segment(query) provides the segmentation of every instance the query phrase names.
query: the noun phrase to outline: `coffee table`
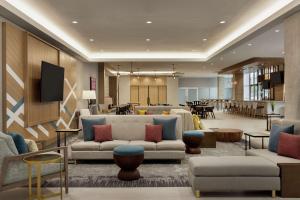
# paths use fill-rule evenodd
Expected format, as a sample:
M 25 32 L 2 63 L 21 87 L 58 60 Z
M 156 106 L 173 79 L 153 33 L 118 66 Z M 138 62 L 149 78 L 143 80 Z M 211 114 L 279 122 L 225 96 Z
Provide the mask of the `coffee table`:
M 261 138 L 262 140 L 262 149 L 264 149 L 264 138 L 269 138 L 270 135 L 262 132 L 247 132 L 249 133 L 244 133 L 245 137 L 245 150 L 249 149 L 247 148 L 247 144 L 250 150 L 251 148 L 251 137 L 256 138 Z M 248 141 L 247 139 L 248 137 Z
M 241 141 L 243 133 L 243 131 L 239 129 L 227 128 L 211 128 L 216 135 L 216 140 L 220 142 L 237 142 Z

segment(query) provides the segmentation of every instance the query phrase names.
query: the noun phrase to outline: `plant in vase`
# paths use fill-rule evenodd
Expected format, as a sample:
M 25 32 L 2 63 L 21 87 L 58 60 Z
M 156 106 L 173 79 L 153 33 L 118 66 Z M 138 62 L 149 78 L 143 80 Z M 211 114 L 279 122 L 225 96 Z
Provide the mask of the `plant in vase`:
M 275 102 L 273 100 L 271 103 L 271 108 L 273 114 L 275 110 Z

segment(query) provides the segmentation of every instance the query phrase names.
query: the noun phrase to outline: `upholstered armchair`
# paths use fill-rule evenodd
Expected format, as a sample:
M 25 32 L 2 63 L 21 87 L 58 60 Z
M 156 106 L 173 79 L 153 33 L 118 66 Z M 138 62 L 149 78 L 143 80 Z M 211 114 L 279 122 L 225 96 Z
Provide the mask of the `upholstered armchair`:
M 56 151 L 61 150 L 63 153 L 63 160 L 64 158 L 63 165 L 63 169 L 65 192 L 68 193 L 68 156 L 67 147 L 59 147 L 47 149 L 29 153 L 21 154 L 17 155 L 11 151 L 11 149 L 6 141 L 0 138 L 0 191 L 12 188 L 28 185 L 28 166 L 23 160 L 25 157 L 38 154 L 50 152 L 56 153 Z M 45 180 L 51 178 L 60 176 L 60 167 L 58 162 L 53 164 L 42 165 L 42 180 Z M 35 169 L 32 172 L 33 177 L 32 182 L 35 183 L 36 181 Z

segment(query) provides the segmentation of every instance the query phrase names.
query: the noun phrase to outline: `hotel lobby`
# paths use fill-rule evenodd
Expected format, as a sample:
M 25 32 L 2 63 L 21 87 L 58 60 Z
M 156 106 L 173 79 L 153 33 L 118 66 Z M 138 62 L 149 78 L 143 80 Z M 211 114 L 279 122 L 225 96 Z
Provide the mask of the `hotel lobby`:
M 21 200 L 27 199 L 104 200 L 171 199 L 300 199 L 300 111 L 300 78 L 300 0 L 149 0 L 0 0 L 0 61 L 2 66 L 0 73 L 0 199 Z

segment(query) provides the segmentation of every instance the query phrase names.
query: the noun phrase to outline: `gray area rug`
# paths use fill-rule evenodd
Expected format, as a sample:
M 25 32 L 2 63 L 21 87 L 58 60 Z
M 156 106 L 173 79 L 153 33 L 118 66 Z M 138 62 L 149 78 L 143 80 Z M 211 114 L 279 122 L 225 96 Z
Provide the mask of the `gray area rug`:
M 118 180 L 117 176 L 119 169 L 113 162 L 106 163 L 97 161 L 89 162 L 82 162 L 76 165 L 69 165 L 69 186 L 72 187 L 185 187 L 189 186 L 188 177 L 188 159 L 192 156 L 241 156 L 245 155 L 243 143 L 225 143 L 217 142 L 217 148 L 202 148 L 202 155 L 186 155 L 186 158 L 179 163 L 169 162 L 145 162 L 138 168 L 142 177 L 138 180 L 132 181 L 124 181 Z M 55 178 L 45 182 L 43 186 L 46 187 L 59 187 L 59 179 Z

